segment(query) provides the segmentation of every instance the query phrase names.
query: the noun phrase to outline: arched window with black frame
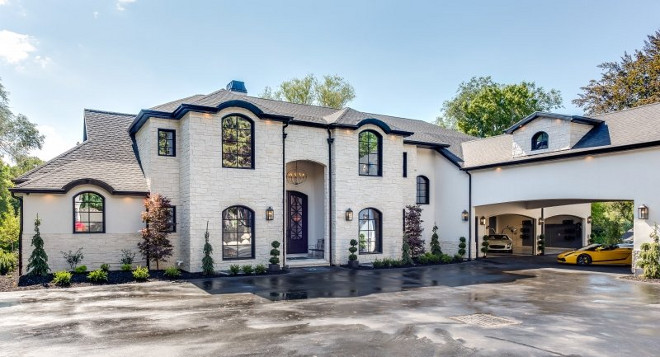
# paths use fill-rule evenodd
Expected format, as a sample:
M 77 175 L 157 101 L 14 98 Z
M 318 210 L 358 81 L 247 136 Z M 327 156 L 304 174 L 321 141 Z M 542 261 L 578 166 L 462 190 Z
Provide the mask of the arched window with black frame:
M 532 138 L 531 143 L 532 150 L 536 150 L 547 149 L 549 144 L 549 138 L 547 133 L 542 131 L 535 134 L 534 134 Z
M 362 254 L 382 253 L 382 217 L 381 212 L 373 208 L 366 208 L 359 212 L 358 219 L 359 217 L 359 233 L 358 237 L 359 247 L 359 253 Z
M 421 176 L 417 176 L 417 195 L 416 204 L 429 204 L 430 200 L 430 187 L 428 178 L 420 175 Z
M 223 260 L 242 259 L 253 259 L 255 254 L 254 241 L 254 211 L 244 206 L 230 206 L 222 212 L 222 228 L 223 248 L 222 252 Z
M 250 169 L 254 168 L 254 126 L 252 120 L 242 115 L 236 114 L 232 114 L 222 118 L 222 166 L 228 168 L 237 168 Z
M 359 175 L 364 176 L 382 176 L 382 136 L 373 130 L 366 130 L 359 133 Z
M 73 233 L 105 233 L 105 201 L 103 196 L 95 192 L 88 191 L 86 192 L 82 192 L 74 196 L 73 201 Z

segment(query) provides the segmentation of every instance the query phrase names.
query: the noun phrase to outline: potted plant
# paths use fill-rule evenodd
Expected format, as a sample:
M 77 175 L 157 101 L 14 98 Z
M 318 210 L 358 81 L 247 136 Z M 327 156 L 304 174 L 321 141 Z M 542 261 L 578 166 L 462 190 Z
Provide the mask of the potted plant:
M 350 242 L 350 248 L 348 249 L 350 253 L 348 259 L 349 259 L 348 264 L 349 267 L 354 269 L 359 267 L 359 263 L 356 253 L 358 249 L 357 247 L 358 243 L 358 241 L 354 239 L 353 238 Z
M 483 253 L 483 257 L 486 258 L 489 247 L 488 236 L 484 234 L 481 245 L 481 252 Z
M 271 257 L 269 260 L 270 263 L 268 269 L 271 272 L 276 272 L 280 271 L 280 264 L 279 266 L 280 260 L 279 258 L 280 252 L 278 249 L 280 245 L 280 241 L 275 240 L 271 242 L 271 246 L 272 248 L 270 252 Z

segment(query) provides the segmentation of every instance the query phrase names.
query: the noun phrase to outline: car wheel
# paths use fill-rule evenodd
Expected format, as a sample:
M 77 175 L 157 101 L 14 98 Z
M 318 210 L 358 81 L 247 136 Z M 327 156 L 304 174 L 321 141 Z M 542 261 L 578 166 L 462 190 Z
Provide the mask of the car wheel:
M 590 256 L 586 254 L 581 254 L 583 255 L 578 256 L 577 261 L 577 265 L 582 265 L 582 266 L 591 264 L 592 260 Z

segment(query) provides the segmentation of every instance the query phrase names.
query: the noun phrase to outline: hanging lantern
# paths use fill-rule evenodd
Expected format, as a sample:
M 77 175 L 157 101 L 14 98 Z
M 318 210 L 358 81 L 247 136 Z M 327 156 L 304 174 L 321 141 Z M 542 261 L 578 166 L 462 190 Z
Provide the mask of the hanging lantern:
M 286 174 L 286 179 L 288 183 L 295 185 L 299 185 L 306 181 L 307 177 L 307 174 L 303 171 L 298 169 L 298 162 L 296 161 L 295 165 L 295 169 L 290 171 Z
M 469 212 L 466 210 L 464 210 L 461 214 L 462 221 L 468 221 L 469 217 Z

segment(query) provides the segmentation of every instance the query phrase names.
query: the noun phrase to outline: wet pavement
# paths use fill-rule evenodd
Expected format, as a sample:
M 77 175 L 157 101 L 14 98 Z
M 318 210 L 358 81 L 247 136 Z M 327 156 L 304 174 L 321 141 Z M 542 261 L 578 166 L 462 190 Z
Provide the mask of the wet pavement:
M 409 269 L 359 271 L 331 268 L 294 271 L 287 275 L 203 280 L 190 283 L 153 283 L 0 293 L 0 355 L 23 356 L 125 356 L 131 354 L 146 356 L 524 356 L 620 356 L 624 355 L 655 356 L 660 348 L 660 286 L 619 279 L 630 268 L 557 266 L 550 258 L 497 258 L 461 264 Z

